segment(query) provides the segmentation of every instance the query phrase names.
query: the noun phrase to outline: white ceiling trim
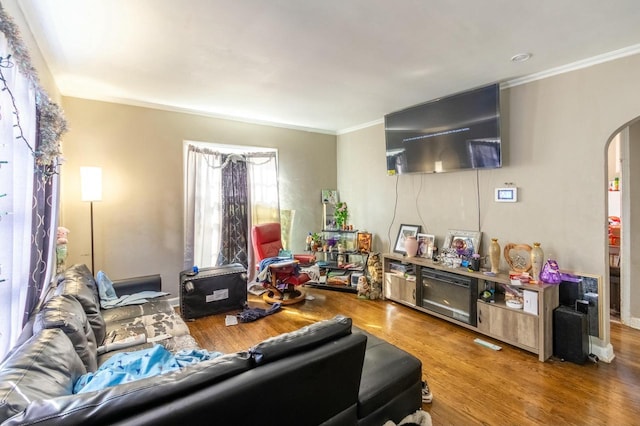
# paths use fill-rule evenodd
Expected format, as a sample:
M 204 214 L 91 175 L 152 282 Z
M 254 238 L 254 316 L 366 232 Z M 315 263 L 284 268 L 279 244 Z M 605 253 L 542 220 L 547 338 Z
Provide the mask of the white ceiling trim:
M 85 96 L 81 97 L 70 95 L 63 95 L 63 96 L 118 104 L 159 110 L 173 112 L 195 115 L 211 118 L 227 120 L 259 125 L 268 126 L 321 134 L 336 135 L 336 132 L 323 129 L 312 128 L 268 121 L 264 121 L 234 116 L 206 112 L 199 110 L 141 101 L 123 98 L 92 96 Z
M 520 85 L 566 73 L 590 67 L 599 64 L 615 60 L 640 53 L 640 44 L 637 44 L 590 58 L 540 72 L 507 81 L 501 84 L 502 88 L 514 87 Z
M 121 104 L 187 114 L 196 115 L 212 118 L 235 121 L 250 124 L 262 125 L 301 131 L 331 135 L 342 135 L 384 123 L 384 117 L 376 120 L 336 131 L 298 126 L 282 123 L 249 119 L 221 114 L 209 113 L 197 110 L 129 99 L 104 97 L 82 97 L 88 99 L 105 102 Z M 638 44 L 590 58 L 540 72 L 510 80 L 501 83 L 501 88 L 509 88 L 533 82 L 569 72 L 575 71 L 640 53 L 640 44 Z
M 637 54 L 640 54 L 640 44 L 636 44 L 625 48 L 610 52 L 590 58 L 547 70 L 542 72 L 532 74 L 503 82 L 500 83 L 500 88 L 504 89 L 521 85 L 548 78 L 565 73 L 574 71 Z M 341 135 L 383 123 L 384 123 L 384 117 L 377 120 L 337 131 L 335 135 Z
M 336 133 L 336 135 L 340 135 L 352 132 L 366 128 L 383 123 L 384 123 L 384 117 L 379 119 L 359 125 L 350 127 L 345 129 L 339 130 Z

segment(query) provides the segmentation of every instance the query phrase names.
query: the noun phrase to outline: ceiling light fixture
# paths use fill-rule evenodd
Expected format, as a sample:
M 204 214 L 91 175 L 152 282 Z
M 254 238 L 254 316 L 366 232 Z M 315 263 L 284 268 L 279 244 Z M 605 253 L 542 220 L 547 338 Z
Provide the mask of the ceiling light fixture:
M 532 57 L 532 54 L 530 53 L 520 53 L 511 57 L 511 61 L 515 63 L 524 62 L 528 60 Z

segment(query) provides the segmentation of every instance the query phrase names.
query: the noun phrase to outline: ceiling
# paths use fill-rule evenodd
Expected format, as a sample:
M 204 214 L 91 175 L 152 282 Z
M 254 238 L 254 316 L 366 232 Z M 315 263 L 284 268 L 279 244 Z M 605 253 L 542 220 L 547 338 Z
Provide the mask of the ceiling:
M 380 120 L 388 113 L 442 96 L 494 82 L 505 82 L 586 61 L 590 58 L 640 52 L 640 2 L 636 0 L 394 0 L 74 0 L 17 0 L 62 94 L 68 96 L 171 109 L 336 134 Z M 514 63 L 509 58 L 524 51 L 533 55 L 529 61 Z

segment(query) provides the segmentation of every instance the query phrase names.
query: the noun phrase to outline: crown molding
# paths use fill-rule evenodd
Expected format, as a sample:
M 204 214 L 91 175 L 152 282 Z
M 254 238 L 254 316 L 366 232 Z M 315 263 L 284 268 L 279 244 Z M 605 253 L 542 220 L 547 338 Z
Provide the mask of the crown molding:
M 376 125 L 385 123 L 384 122 L 384 118 L 379 119 L 351 127 L 336 131 L 336 135 L 341 135 L 359 130 L 370 127 Z
M 504 89 L 517 86 L 544 79 L 565 73 L 574 71 L 590 67 L 599 64 L 634 55 L 640 53 L 640 44 L 637 44 L 593 57 L 540 72 L 504 81 L 500 83 L 500 88 Z M 341 135 L 376 125 L 384 122 L 384 118 L 337 131 L 336 134 Z
M 640 53 L 640 44 L 638 44 L 610 52 L 554 68 L 525 76 L 509 80 L 501 83 L 501 88 L 509 88 L 566 73 L 586 68 L 603 63 L 634 55 Z
M 172 106 L 123 98 L 74 96 L 74 94 L 63 94 L 63 96 L 80 98 L 154 109 L 202 116 L 212 118 L 235 121 L 250 124 L 262 125 L 300 131 L 324 134 L 335 136 L 342 135 L 384 123 L 384 118 L 382 118 L 336 131 L 316 128 L 307 127 L 275 122 L 200 111 L 193 109 Z M 640 44 L 637 44 L 593 57 L 540 72 L 504 81 L 499 84 L 502 89 L 518 86 L 562 74 L 586 68 L 603 63 L 638 54 L 640 53 Z
M 98 97 L 76 96 L 71 93 L 64 93 L 63 96 L 97 101 L 159 110 L 170 112 L 183 113 L 191 115 L 197 115 L 205 117 L 226 120 L 258 125 L 315 133 L 324 134 L 335 136 L 337 131 L 293 125 L 285 123 L 281 123 L 264 120 L 254 119 L 202 111 L 198 110 L 150 102 L 141 101 L 127 98 L 106 97 L 96 96 Z

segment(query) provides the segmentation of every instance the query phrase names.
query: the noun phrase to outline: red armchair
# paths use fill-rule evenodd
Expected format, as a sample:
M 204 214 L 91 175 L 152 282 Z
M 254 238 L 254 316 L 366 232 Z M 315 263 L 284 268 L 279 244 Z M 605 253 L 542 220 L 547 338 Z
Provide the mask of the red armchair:
M 267 303 L 293 304 L 304 300 L 305 295 L 298 287 L 310 280 L 308 274 L 299 272 L 299 265 L 315 263 L 315 257 L 311 254 L 294 255 L 292 260 L 274 263 L 269 265 L 271 279 L 262 283 L 269 290 L 262 296 Z M 281 227 L 279 223 L 265 223 L 252 227 L 252 243 L 258 265 L 265 259 L 277 257 L 283 247 L 281 239 Z

